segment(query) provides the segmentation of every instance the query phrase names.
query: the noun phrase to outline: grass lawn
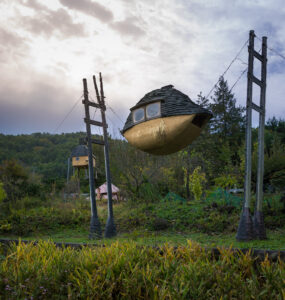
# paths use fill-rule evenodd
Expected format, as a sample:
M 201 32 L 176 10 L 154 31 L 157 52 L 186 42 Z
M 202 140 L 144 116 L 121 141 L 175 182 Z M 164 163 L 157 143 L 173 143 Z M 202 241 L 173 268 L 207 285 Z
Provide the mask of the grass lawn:
M 285 229 L 281 229 L 273 231 L 267 231 L 268 240 L 256 240 L 248 242 L 238 242 L 235 238 L 235 233 L 231 233 L 210 235 L 202 233 L 192 232 L 186 233 L 162 231 L 160 232 L 156 232 L 137 230 L 127 233 L 122 233 L 111 239 L 104 239 L 92 240 L 88 239 L 88 231 L 83 229 L 75 230 L 68 229 L 58 232 L 51 232 L 28 237 L 22 236 L 22 237 L 10 235 L 9 236 L 5 235 L 0 236 L 3 239 L 16 239 L 20 238 L 23 240 L 41 240 L 39 239 L 47 240 L 49 239 L 55 242 L 86 243 L 92 243 L 100 245 L 104 244 L 107 245 L 117 241 L 122 242 L 133 241 L 140 245 L 159 245 L 165 243 L 169 243 L 172 245 L 186 245 L 187 240 L 192 240 L 197 242 L 206 247 L 221 247 L 221 246 L 237 248 L 249 248 L 273 250 L 285 250 Z
M 256 240 L 248 242 L 237 242 L 235 238 L 240 212 L 237 208 L 230 207 L 221 204 L 213 206 L 203 202 L 182 203 L 173 201 L 164 201 L 146 204 L 120 203 L 114 205 L 114 212 L 118 233 L 116 237 L 109 239 L 88 240 L 90 213 L 89 203 L 80 199 L 78 201 L 63 203 L 59 201 L 47 207 L 43 206 L 17 209 L 12 210 L 9 215 L 0 218 L 0 226 L 6 230 L 0 231 L 0 238 L 5 239 L 40 240 L 50 240 L 57 242 L 104 244 L 108 245 L 116 241 L 123 242 L 133 241 L 139 245 L 159 245 L 166 243 L 173 245 L 186 245 L 188 240 L 195 241 L 206 247 L 218 247 L 249 248 L 272 250 L 285 250 L 285 216 L 282 210 L 282 205 L 277 201 L 269 210 L 267 206 L 265 224 L 272 230 L 267 230 L 267 240 Z M 99 203 L 98 208 L 98 214 L 104 232 L 104 223 L 107 218 L 107 203 Z M 226 209 L 231 208 L 231 212 Z

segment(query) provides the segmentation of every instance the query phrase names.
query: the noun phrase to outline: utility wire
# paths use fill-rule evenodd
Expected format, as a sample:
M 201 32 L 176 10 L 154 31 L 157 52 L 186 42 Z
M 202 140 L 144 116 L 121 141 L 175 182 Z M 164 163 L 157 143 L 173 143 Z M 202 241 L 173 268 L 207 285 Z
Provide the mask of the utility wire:
M 268 49 L 273 52 L 280 57 L 285 60 L 285 56 L 280 53 L 276 50 L 267 46 Z
M 241 73 L 240 75 L 234 83 L 230 89 L 229 92 L 233 91 L 232 90 L 242 77 L 244 75 L 248 68 L 245 68 Z
M 95 108 L 93 116 L 92 120 L 93 119 L 94 120 L 96 112 L 97 112 L 97 108 Z
M 236 85 L 248 69 L 248 67 L 246 67 L 241 73 L 240 75 L 234 83 L 230 89 L 229 92 L 231 92 Z M 248 64 L 244 62 L 240 59 L 237 60 L 239 60 L 244 64 L 248 66 Z M 259 51 L 258 50 L 259 54 L 261 51 L 261 47 Z
M 248 42 L 248 38 L 241 48 L 237 54 L 226 69 L 222 74 L 223 75 L 220 75 L 218 80 L 212 88 L 206 97 L 206 99 L 207 99 L 216 87 L 221 77 L 223 77 L 228 71 L 232 65 L 238 58 L 244 48 L 247 44 Z
M 122 124 L 124 124 L 124 122 L 119 116 L 112 108 L 111 106 L 107 105 L 108 107 L 113 113 Z
M 268 49 L 273 52 L 280 57 L 285 60 L 285 56 L 273 48 L 269 47 L 268 45 L 267 48 Z M 256 35 L 257 39 L 259 39 L 262 43 L 262 39 L 260 37 Z
M 57 131 L 68 117 L 70 115 L 77 105 L 82 98 L 83 97 L 83 93 L 79 98 L 74 104 L 70 110 L 59 124 L 53 132 L 53 134 L 57 132 Z
M 245 62 L 241 59 L 239 58 L 238 58 L 236 59 L 239 60 L 242 64 L 247 65 L 249 64 Z
M 116 139 L 117 135 L 115 130 L 117 129 L 119 132 L 119 138 L 121 136 L 120 129 L 121 128 L 118 128 L 114 122 L 113 123 L 112 119 L 107 116 L 107 119 L 111 122 L 113 131 L 113 135 Z

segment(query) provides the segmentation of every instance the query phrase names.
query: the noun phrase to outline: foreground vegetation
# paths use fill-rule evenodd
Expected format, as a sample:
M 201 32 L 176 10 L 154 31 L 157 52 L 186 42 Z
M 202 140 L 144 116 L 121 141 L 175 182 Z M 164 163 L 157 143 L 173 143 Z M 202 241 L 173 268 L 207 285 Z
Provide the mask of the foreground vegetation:
M 159 251 L 150 247 L 138 247 L 133 243 L 115 243 L 107 247 L 85 248 L 81 250 L 75 250 L 68 248 L 60 249 L 48 242 L 40 242 L 37 246 L 20 244 L 19 246 L 13 246 L 6 257 L 0 256 L 0 290 L 5 298 L 67 299 L 117 299 L 121 298 L 138 299 L 285 299 L 285 263 L 281 261 L 274 263 L 266 259 L 260 263 L 251 258 L 249 253 L 234 256 L 229 250 L 220 248 L 221 257 L 217 259 L 212 258 L 210 253 L 202 249 L 196 244 L 189 241 L 187 246 L 174 249 L 167 244 L 161 247 Z

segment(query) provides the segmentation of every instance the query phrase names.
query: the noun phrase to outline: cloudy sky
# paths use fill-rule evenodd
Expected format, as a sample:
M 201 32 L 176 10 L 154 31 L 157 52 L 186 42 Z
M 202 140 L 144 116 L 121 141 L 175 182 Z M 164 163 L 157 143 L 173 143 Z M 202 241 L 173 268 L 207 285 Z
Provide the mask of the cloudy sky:
M 85 130 L 83 105 L 78 100 L 82 95 L 82 78 L 87 78 L 91 97 L 95 98 L 92 86 L 92 75 L 102 71 L 107 104 L 115 111 L 116 115 L 109 109 L 108 120 L 113 135 L 122 127 L 130 108 L 149 91 L 170 84 L 188 95 L 195 101 L 199 92 L 207 95 L 213 86 L 246 41 L 250 29 L 254 29 L 259 37 L 268 36 L 268 46 L 285 56 L 285 9 L 284 0 L 97 0 L 0 0 L 0 132 L 6 134 L 19 134 L 37 132 L 72 132 Z M 267 117 L 285 117 L 285 60 L 270 50 L 268 54 Z M 247 48 L 245 47 L 226 75 L 230 88 L 246 67 L 247 59 Z M 238 103 L 244 106 L 246 93 L 246 73 L 233 89 Z M 258 62 L 254 68 L 258 78 L 260 69 Z M 253 97 L 258 99 L 259 89 L 255 88 Z M 256 38 L 256 50 L 260 49 L 260 42 Z M 71 111 L 72 107 L 78 102 L 77 106 Z

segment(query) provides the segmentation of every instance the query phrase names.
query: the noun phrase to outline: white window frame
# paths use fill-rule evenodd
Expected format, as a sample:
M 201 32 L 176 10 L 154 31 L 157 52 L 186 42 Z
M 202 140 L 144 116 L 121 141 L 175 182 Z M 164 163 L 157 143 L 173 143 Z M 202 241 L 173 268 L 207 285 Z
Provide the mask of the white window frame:
M 145 113 L 146 119 L 151 119 L 156 118 L 161 116 L 161 101 L 158 101 L 150 103 L 145 106 Z M 147 114 L 147 107 L 151 105 L 154 105 L 152 104 L 157 104 L 159 105 L 159 109 L 158 114 L 152 117 L 149 117 Z
M 146 119 L 146 114 L 145 107 L 140 107 L 138 108 L 133 110 L 132 113 L 133 122 L 135 123 L 139 123 L 145 121 Z M 136 121 L 134 115 L 137 110 L 140 110 L 138 109 L 142 109 L 144 113 L 143 119 Z
M 144 121 L 153 119 L 157 118 L 161 116 L 161 100 L 157 100 L 159 101 L 152 102 L 140 107 L 133 110 L 132 111 L 132 118 L 134 124 L 139 123 Z M 147 106 L 155 104 L 158 103 L 159 105 L 159 114 L 153 117 L 148 117 L 147 114 Z M 138 121 L 135 121 L 134 115 L 135 111 L 140 110 L 138 109 L 143 109 L 144 113 L 144 118 Z

